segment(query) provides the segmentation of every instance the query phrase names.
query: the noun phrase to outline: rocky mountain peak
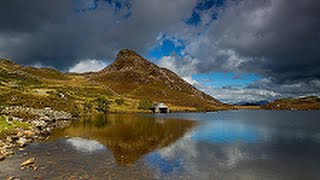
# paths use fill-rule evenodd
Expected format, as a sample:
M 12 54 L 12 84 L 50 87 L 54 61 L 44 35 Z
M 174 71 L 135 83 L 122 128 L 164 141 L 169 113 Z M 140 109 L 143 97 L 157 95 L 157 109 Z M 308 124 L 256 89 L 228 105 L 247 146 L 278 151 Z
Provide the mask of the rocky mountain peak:
M 133 50 L 129 49 L 123 49 L 119 51 L 117 55 L 117 59 L 128 60 L 129 60 L 133 57 L 142 58 L 140 55 Z
M 152 63 L 143 58 L 143 57 L 133 50 L 129 49 L 123 49 L 121 50 L 120 50 L 116 57 L 116 60 L 111 64 L 104 69 L 104 71 L 116 71 L 135 70 L 144 69 L 156 66 Z
M 227 106 L 212 97 L 197 89 L 181 78 L 175 73 L 166 68 L 162 68 L 144 58 L 133 50 L 127 49 L 123 49 L 118 53 L 115 61 L 100 72 L 90 74 L 89 79 L 99 83 L 106 84 L 114 91 L 120 94 L 129 96 L 134 98 L 141 99 L 147 97 L 156 102 L 164 102 L 170 104 L 174 104 L 182 106 L 203 107 L 201 106 L 212 107 L 225 107 Z

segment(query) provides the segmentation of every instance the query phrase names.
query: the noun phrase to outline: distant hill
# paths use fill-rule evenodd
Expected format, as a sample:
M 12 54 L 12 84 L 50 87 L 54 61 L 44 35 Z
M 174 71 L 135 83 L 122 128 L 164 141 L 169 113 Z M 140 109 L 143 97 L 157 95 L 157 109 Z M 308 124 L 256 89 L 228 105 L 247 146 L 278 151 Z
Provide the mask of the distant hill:
M 234 103 L 234 105 L 241 106 L 260 106 L 265 105 L 269 103 L 269 101 L 263 100 L 261 101 L 252 101 L 248 102 L 246 101 Z
M 307 96 L 309 97 L 297 98 L 288 98 L 276 100 L 263 106 L 260 106 L 264 109 L 275 110 L 320 110 L 320 98 L 316 96 Z
M 154 102 L 163 102 L 168 104 L 172 110 L 177 111 L 223 110 L 234 108 L 230 105 L 224 104 L 194 87 L 182 79 L 172 71 L 158 66 L 148 61 L 132 50 L 124 49 L 119 52 L 114 62 L 99 72 L 79 74 L 75 73 L 63 73 L 53 69 L 28 67 L 20 65 L 8 60 L 0 59 L 0 105 L 20 105 L 40 108 L 48 106 L 58 110 L 75 111 L 74 106 L 81 108 L 85 101 L 94 99 L 99 96 L 104 96 L 111 100 L 122 99 L 126 102 L 121 105 L 112 103 L 111 107 L 111 111 L 118 112 L 136 112 L 139 101 L 146 98 Z

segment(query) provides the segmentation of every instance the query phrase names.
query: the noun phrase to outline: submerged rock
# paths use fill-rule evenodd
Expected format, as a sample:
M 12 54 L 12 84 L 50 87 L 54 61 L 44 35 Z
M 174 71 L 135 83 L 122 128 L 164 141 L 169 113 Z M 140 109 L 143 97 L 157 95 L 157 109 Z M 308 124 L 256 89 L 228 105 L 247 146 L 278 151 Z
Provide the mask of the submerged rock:
M 27 168 L 33 165 L 34 165 L 35 161 L 35 158 L 31 158 L 23 162 L 20 166 L 23 168 Z
M 7 178 L 7 180 L 21 180 L 21 178 L 12 176 L 12 177 Z

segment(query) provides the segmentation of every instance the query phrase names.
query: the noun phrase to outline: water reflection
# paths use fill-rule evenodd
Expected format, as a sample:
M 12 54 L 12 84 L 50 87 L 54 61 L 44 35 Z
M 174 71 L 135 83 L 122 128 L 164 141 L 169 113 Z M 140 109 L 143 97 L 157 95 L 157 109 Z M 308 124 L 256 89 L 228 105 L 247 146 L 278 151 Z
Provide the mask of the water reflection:
M 183 135 L 195 125 L 195 122 L 187 120 L 176 120 L 172 119 L 166 120 L 162 120 L 158 118 L 148 117 L 140 115 L 129 115 L 109 114 L 106 119 L 102 116 L 95 116 L 88 119 L 83 119 L 79 122 L 74 123 L 71 127 L 56 131 L 53 135 L 52 140 L 65 136 L 86 138 L 91 140 L 86 140 L 78 138 L 76 139 L 68 139 L 67 141 L 74 145 L 79 150 L 90 152 L 96 149 L 102 149 L 101 144 L 105 146 L 113 152 L 114 157 L 119 164 L 125 165 L 132 164 L 142 156 L 159 148 L 165 147 L 173 143 L 183 136 Z
M 254 143 L 256 142 L 261 138 L 257 128 L 248 124 L 245 124 L 237 122 L 231 121 L 222 120 L 218 120 L 213 123 L 212 122 L 208 122 L 204 124 L 197 129 L 197 132 L 202 132 L 200 133 L 194 133 L 192 138 L 196 141 L 203 141 L 215 143 L 233 143 L 239 141 L 250 143 Z
M 319 177 L 320 157 L 320 145 L 319 136 L 320 124 L 318 120 L 320 112 L 299 113 L 291 112 L 252 111 L 220 112 L 213 114 L 176 114 L 166 115 L 167 118 L 174 116 L 181 118 L 197 119 L 200 121 L 199 126 L 193 129 L 175 143 L 167 147 L 148 155 L 144 160 L 160 174 L 161 179 L 173 179 L 181 176 L 202 179 L 261 179 L 265 178 L 276 179 L 305 179 L 312 179 Z
M 5 160 L 6 164 L 0 165 L 0 180 L 8 176 L 18 175 L 24 179 L 31 179 L 39 173 L 47 179 L 54 177 L 58 179 L 67 179 L 71 176 L 83 177 L 87 175 L 88 179 L 143 179 L 275 179 L 320 179 L 320 112 L 252 111 L 224 111 L 213 113 L 189 113 L 154 115 L 130 115 L 126 114 L 110 115 L 106 119 L 95 117 L 75 123 L 69 128 L 60 130 L 53 133 L 52 141 L 43 143 L 34 143 L 27 147 L 31 157 L 36 157 L 37 165 L 46 167 L 30 174 L 34 171 L 21 171 L 15 169 L 27 158 L 19 159 L 20 156 L 15 156 L 11 159 Z M 175 120 L 171 119 L 188 119 L 196 121 Z
M 87 153 L 92 153 L 103 150 L 106 148 L 103 145 L 98 142 L 93 140 L 89 140 L 77 137 L 75 138 L 70 138 L 66 140 L 67 143 L 73 146 L 76 150 Z

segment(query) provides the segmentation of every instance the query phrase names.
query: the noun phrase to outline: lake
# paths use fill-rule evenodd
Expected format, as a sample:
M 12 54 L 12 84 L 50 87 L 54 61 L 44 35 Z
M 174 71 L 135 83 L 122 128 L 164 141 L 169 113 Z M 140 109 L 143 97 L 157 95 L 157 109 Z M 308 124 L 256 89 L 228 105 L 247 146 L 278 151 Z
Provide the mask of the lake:
M 23 179 L 31 179 L 35 176 L 41 175 L 45 179 L 161 179 L 310 179 L 319 179 L 320 175 L 320 111 L 274 111 L 252 110 L 239 110 L 237 111 L 224 111 L 208 113 L 182 113 L 160 114 L 110 114 L 106 118 L 98 116 L 85 118 L 79 122 L 75 122 L 69 128 L 55 130 L 48 142 L 34 143 L 29 146 L 23 151 L 18 151 L 16 155 L 0 163 L 0 180 L 10 176 L 17 176 Z M 35 171 L 30 169 L 20 170 L 19 166 L 22 162 L 31 157 L 35 157 L 38 169 Z

